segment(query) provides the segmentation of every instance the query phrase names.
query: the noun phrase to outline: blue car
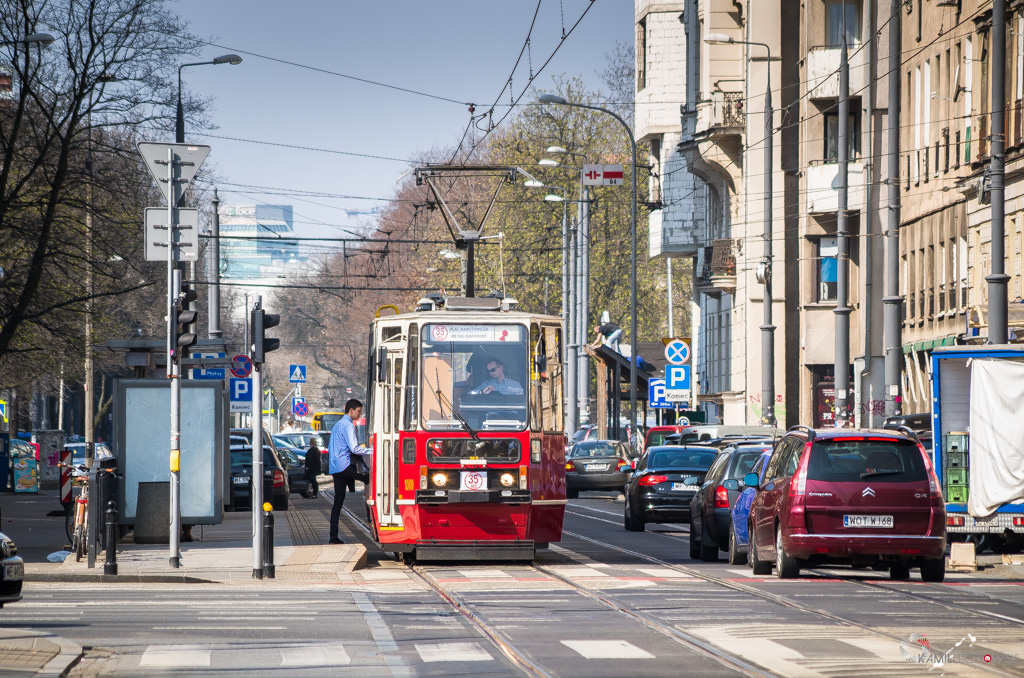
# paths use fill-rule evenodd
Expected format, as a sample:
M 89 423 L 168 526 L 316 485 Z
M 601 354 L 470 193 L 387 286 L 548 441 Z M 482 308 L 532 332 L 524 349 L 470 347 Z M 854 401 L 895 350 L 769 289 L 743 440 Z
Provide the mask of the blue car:
M 745 487 L 735 501 L 732 511 L 731 531 L 729 537 L 728 562 L 732 565 L 740 565 L 747 562 L 747 553 L 749 540 L 748 525 L 750 510 L 756 494 L 756 487 Z M 758 474 L 759 481 L 763 481 L 769 458 L 772 453 L 772 448 L 764 451 L 749 472 Z

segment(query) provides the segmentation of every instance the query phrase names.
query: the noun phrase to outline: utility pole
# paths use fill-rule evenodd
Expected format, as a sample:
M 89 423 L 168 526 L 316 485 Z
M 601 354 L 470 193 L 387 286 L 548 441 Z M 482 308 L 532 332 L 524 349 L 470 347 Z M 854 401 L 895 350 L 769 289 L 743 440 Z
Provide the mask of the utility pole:
M 567 226 L 568 249 L 566 253 L 567 265 L 567 282 L 568 294 L 566 332 L 567 336 L 566 347 L 566 372 L 564 376 L 565 388 L 565 430 L 570 436 L 578 427 L 577 377 L 579 346 L 578 295 L 577 273 L 578 269 L 578 234 L 576 226 Z M 563 202 L 563 215 L 567 215 L 567 196 Z
M 579 216 L 579 233 L 578 238 L 580 254 L 579 305 L 578 317 L 579 321 L 579 337 L 580 349 L 577 355 L 579 361 L 577 373 L 578 382 L 577 393 L 579 403 L 579 423 L 589 423 L 589 358 L 581 348 L 587 341 L 589 329 L 589 264 L 590 234 L 589 189 L 583 188 L 578 212 Z
M 888 170 L 886 253 L 886 273 L 885 294 L 883 298 L 884 314 L 885 415 L 890 416 L 899 414 L 899 388 L 901 373 L 901 308 L 902 298 L 899 292 L 899 233 L 900 211 L 899 129 L 900 73 L 900 13 L 904 0 L 891 0 L 891 12 L 888 31 L 889 45 L 887 136 Z
M 843 34 L 840 57 L 838 116 L 838 199 L 837 222 L 837 303 L 835 311 L 835 351 L 834 372 L 835 394 L 835 427 L 846 426 L 848 421 L 849 366 L 849 327 L 851 310 L 848 306 L 848 285 L 849 281 L 847 217 L 848 195 L 848 138 L 849 98 L 849 69 L 845 17 L 844 13 Z
M 1004 344 L 1008 342 L 1008 284 L 1009 276 L 1005 272 L 1005 207 L 1004 203 L 1005 145 L 1006 4 L 1005 0 L 993 0 L 992 39 L 992 85 L 990 163 L 991 227 L 991 274 L 985 277 L 988 284 L 988 339 L 990 344 Z
M 207 251 L 207 270 L 209 283 L 208 294 L 208 337 L 213 338 L 221 338 L 223 334 L 220 325 L 220 291 L 219 286 L 220 282 L 219 225 L 219 196 L 215 187 L 212 202 L 211 238 Z
M 252 426 L 251 430 L 252 450 L 252 473 L 251 477 L 253 546 L 253 579 L 263 579 L 263 535 L 261 522 L 263 498 L 263 454 L 262 450 L 263 412 L 264 403 L 262 377 L 262 360 L 258 363 L 253 359 L 252 386 Z M 253 326 L 250 333 L 252 344 L 247 345 L 251 357 L 257 353 L 252 346 L 263 339 L 255 325 L 257 314 L 263 315 L 262 295 L 256 295 L 256 300 L 252 308 L 250 324 Z
M 772 320 L 773 303 L 772 290 L 772 261 L 773 177 L 773 112 L 770 81 L 771 63 L 770 47 L 764 45 L 768 51 L 768 58 L 766 64 L 767 74 L 764 108 L 764 132 L 765 136 L 764 159 L 764 210 L 763 243 L 763 259 L 758 277 L 763 285 L 763 323 L 761 327 L 762 338 L 762 425 L 772 427 L 776 426 L 774 373 L 775 353 L 774 335 L 775 327 Z
M 97 470 L 95 468 L 95 434 L 94 430 L 95 408 L 94 390 L 95 376 L 94 360 L 91 347 L 93 330 L 92 316 L 93 310 L 94 279 L 93 264 L 92 205 L 93 191 L 92 187 L 93 169 L 93 160 L 91 154 L 91 143 L 92 133 L 90 112 L 88 122 L 87 152 L 86 167 L 87 175 L 85 224 L 86 228 L 86 291 L 87 297 L 85 305 L 85 346 L 84 423 L 85 465 L 88 470 L 88 485 L 91 496 L 98 496 Z M 95 567 L 98 526 L 101 513 L 98 509 L 99 502 L 90 502 L 88 506 L 89 531 L 86 536 L 87 558 L 87 567 L 91 568 Z

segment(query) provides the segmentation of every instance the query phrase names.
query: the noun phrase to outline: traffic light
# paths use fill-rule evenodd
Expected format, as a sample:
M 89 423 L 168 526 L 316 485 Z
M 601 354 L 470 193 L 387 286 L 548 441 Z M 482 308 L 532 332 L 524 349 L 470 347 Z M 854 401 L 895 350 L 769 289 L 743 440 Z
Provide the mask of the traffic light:
M 280 348 L 280 340 L 276 338 L 269 338 L 265 336 L 265 331 L 280 324 L 280 314 L 266 313 L 261 307 L 251 311 L 251 326 L 252 348 L 251 359 L 253 363 L 264 363 L 266 353 Z
M 188 309 L 189 304 L 197 299 L 198 295 L 197 291 L 183 284 L 177 300 L 175 312 L 176 316 L 175 320 L 176 346 L 181 349 L 196 345 L 198 337 L 191 326 L 197 321 L 197 311 Z

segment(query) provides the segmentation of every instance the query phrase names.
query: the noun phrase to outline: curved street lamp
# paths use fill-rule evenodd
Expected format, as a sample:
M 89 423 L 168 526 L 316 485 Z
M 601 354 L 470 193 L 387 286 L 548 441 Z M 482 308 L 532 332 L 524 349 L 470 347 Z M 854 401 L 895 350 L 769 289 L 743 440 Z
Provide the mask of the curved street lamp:
M 226 54 L 209 61 L 181 64 L 178 69 L 178 80 L 177 103 L 175 133 L 176 143 L 184 143 L 184 120 L 182 99 L 181 95 L 182 89 L 182 79 L 181 74 L 183 69 L 188 67 L 204 65 L 217 65 L 224 64 L 239 65 L 242 61 L 242 57 L 235 54 Z
M 630 345 L 631 349 L 630 364 L 630 396 L 632 425 L 636 428 L 637 410 L 637 357 L 638 353 L 637 338 L 638 327 L 637 310 L 637 263 L 636 196 L 636 142 L 631 128 L 619 115 L 605 108 L 570 102 L 555 94 L 542 94 L 539 98 L 539 102 L 588 109 L 603 112 L 615 118 L 625 129 L 630 143 L 632 156 L 631 211 L 631 255 L 630 296 L 631 332 Z
M 24 45 L 37 44 L 44 48 L 48 46 L 55 41 L 55 37 L 53 35 L 46 33 L 34 33 L 21 39 L 0 42 L 0 46 L 4 46 L 24 44 Z

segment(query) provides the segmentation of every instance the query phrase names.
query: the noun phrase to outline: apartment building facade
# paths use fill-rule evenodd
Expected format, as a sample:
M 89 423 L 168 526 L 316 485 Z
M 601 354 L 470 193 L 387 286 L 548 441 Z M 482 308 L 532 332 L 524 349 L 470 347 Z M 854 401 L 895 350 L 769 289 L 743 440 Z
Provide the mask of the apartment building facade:
M 668 3 L 638 0 L 636 4 L 638 76 L 637 135 L 661 150 L 652 160 L 663 194 L 676 194 L 673 204 L 687 214 L 686 247 L 672 247 L 677 223 L 661 214 L 657 231 L 652 221 L 651 256 L 692 256 L 695 261 L 694 299 L 700 307 L 696 372 L 702 410 L 725 423 L 758 423 L 762 418 L 762 384 L 764 288 L 757 270 L 765 263 L 765 88 L 771 86 L 773 105 L 772 219 L 771 224 L 776 419 L 779 425 L 834 423 L 836 292 L 838 266 L 837 217 L 839 46 L 845 31 L 849 49 L 850 83 L 848 226 L 850 424 L 880 425 L 884 412 L 882 317 L 883 265 L 884 167 L 871 159 L 884 157 L 886 116 L 885 80 L 875 64 L 888 53 L 875 39 L 879 16 L 889 19 L 889 3 L 813 0 L 807 2 L 702 0 Z M 679 145 L 672 147 L 670 96 L 679 95 Z M 683 81 L 660 79 L 681 72 Z M 672 50 L 660 46 L 663 40 L 673 41 Z
M 902 360 L 904 364 L 902 387 L 905 413 L 930 411 L 930 353 L 935 346 L 987 341 L 988 295 L 992 240 L 989 183 L 992 95 L 992 0 L 914 0 L 902 17 L 901 111 L 901 194 L 900 287 L 904 295 Z M 1024 90 L 1024 2 L 1007 2 L 1006 33 L 1005 171 L 1004 272 L 1010 276 L 1008 287 L 1010 340 L 1024 339 L 1024 304 L 1022 300 L 1022 229 L 1024 225 L 1024 163 L 1022 129 Z

